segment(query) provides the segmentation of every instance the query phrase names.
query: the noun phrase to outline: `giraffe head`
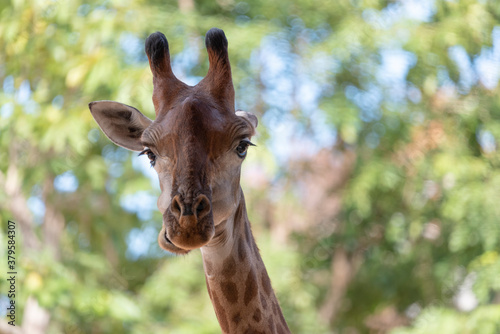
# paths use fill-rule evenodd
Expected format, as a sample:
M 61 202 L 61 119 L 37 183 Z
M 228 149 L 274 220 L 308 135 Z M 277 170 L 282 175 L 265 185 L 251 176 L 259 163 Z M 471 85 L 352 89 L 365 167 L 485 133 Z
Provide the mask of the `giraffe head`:
M 147 38 L 145 47 L 153 77 L 153 102 L 157 118 L 153 121 L 134 108 L 114 101 L 100 101 L 90 103 L 89 107 L 94 118 L 107 137 L 116 144 L 130 150 L 137 151 L 147 155 L 158 175 L 161 191 L 157 204 L 163 216 L 163 224 L 158 239 L 159 245 L 167 251 L 181 254 L 206 245 L 214 236 L 217 226 L 221 226 L 235 211 L 240 199 L 239 183 L 241 165 L 257 125 L 257 118 L 252 114 L 234 109 L 234 91 L 227 48 L 227 40 L 222 30 L 214 28 L 207 32 L 205 40 L 209 58 L 209 68 L 207 76 L 195 86 L 188 86 L 176 78 L 171 69 L 168 42 L 164 35 L 158 31 Z

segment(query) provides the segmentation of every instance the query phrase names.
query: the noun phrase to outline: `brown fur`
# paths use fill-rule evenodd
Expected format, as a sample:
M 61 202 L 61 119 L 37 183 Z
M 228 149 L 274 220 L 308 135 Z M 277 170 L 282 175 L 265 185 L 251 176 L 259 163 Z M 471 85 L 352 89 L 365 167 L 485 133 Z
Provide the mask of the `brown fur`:
M 213 305 L 220 325 L 223 332 L 228 332 L 229 330 L 229 325 L 227 319 L 226 313 L 219 301 L 219 299 L 215 293 L 212 293 L 212 295 Z
M 268 296 L 272 293 L 272 288 L 271 283 L 266 271 L 263 271 L 261 277 L 262 281 L 262 285 L 265 292 Z

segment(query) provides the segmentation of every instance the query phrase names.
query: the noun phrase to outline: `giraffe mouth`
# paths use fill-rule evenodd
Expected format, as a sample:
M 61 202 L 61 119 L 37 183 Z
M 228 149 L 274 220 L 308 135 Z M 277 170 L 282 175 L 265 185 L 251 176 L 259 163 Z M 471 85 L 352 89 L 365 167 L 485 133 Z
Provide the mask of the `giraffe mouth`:
M 186 250 L 179 247 L 173 244 L 171 240 L 168 238 L 166 230 L 164 226 L 163 226 L 159 234 L 158 238 L 158 242 L 161 248 L 169 252 L 176 254 L 185 254 L 189 253 L 190 250 Z
M 163 221 L 162 228 L 158 236 L 158 242 L 160 247 L 170 252 L 177 254 L 186 254 L 191 250 L 200 248 L 207 244 L 212 238 L 215 230 L 209 197 L 205 195 L 199 195 L 200 200 L 196 202 L 194 209 L 186 211 L 182 202 L 174 201 L 177 205 L 177 209 L 171 205 L 163 213 Z

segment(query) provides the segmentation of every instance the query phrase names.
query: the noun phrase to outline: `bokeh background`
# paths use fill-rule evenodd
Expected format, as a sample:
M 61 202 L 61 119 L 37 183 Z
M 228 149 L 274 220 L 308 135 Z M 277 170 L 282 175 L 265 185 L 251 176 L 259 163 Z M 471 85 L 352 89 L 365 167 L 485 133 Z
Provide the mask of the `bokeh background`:
M 256 113 L 260 121 L 256 142 L 243 166 L 242 180 L 254 232 L 292 333 L 482 333 L 500 333 L 500 27 L 500 3 L 495 0 L 295 0 L 291 1 L 235 0 L 93 0 L 4 0 L 0 2 L 0 268 L 0 333 L 221 333 L 206 290 L 199 250 L 178 258 L 160 250 L 155 240 L 162 220 L 156 206 L 159 185 L 147 160 L 114 145 L 100 132 L 87 107 L 89 101 L 109 99 L 135 106 L 153 119 L 152 78 L 143 49 L 145 38 L 157 29 L 169 39 L 175 75 L 189 84 L 196 84 L 206 73 L 208 65 L 203 36 L 212 26 L 224 29 L 228 40 L 236 93 L 236 107 Z M 6 325 L 7 219 L 17 223 L 17 328 Z

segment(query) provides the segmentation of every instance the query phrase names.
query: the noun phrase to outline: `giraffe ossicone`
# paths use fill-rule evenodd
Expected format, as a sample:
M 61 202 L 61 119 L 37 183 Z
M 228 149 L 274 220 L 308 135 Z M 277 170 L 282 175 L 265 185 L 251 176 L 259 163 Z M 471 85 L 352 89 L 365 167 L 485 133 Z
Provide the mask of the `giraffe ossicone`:
M 184 254 L 194 249 L 201 248 L 208 292 L 223 333 L 290 333 L 252 234 L 240 181 L 241 165 L 246 155 L 257 126 L 257 118 L 249 112 L 234 110 L 234 90 L 228 53 L 228 44 L 224 31 L 214 28 L 207 32 L 205 40 L 209 61 L 208 74 L 196 86 L 189 86 L 177 79 L 172 71 L 167 38 L 160 32 L 153 33 L 146 40 L 145 49 L 153 76 L 153 100 L 156 116 L 155 120 L 149 119 L 138 110 L 125 104 L 111 101 L 97 101 L 89 104 L 90 111 L 101 129 L 112 142 L 127 149 L 147 155 L 158 175 L 161 191 L 158 201 L 158 207 L 163 216 L 163 224 L 157 240 L 161 248 L 174 253 Z

